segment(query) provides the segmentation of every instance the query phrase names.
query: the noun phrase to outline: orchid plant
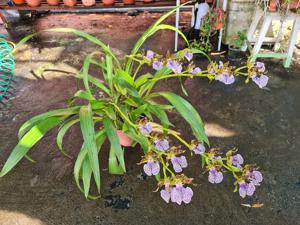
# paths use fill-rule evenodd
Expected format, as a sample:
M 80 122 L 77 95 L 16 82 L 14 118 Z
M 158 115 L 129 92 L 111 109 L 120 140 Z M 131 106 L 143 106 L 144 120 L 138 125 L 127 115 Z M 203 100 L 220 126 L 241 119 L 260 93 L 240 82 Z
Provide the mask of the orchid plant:
M 109 47 L 100 40 L 84 32 L 69 28 L 57 28 L 45 30 L 49 32 L 70 32 L 85 38 L 97 45 L 102 50 L 93 52 L 85 58 L 82 69 L 75 76 L 82 84 L 82 88 L 75 93 L 69 107 L 62 109 L 56 109 L 36 116 L 30 119 L 21 126 L 18 136 L 19 142 L 11 153 L 0 173 L 0 178 L 12 170 L 23 157 L 33 161 L 28 154 L 30 149 L 50 130 L 58 126 L 57 145 L 64 156 L 70 157 L 63 148 L 63 140 L 65 135 L 72 126 L 79 123 L 83 139 L 83 143 L 74 165 L 74 177 L 79 190 L 83 192 L 86 198 L 93 199 L 98 197 L 90 194 L 90 185 L 93 177 L 99 194 L 101 185 L 100 178 L 100 167 L 99 152 L 106 139 L 110 144 L 108 163 L 109 174 L 122 174 L 126 172 L 124 153 L 126 149 L 120 142 L 120 134 L 132 140 L 131 146 L 139 145 L 144 152 L 144 156 L 139 164 L 143 164 L 143 169 L 146 175 L 153 176 L 157 179 L 161 196 L 165 202 L 173 202 L 179 204 L 191 202 L 193 191 L 191 187 L 193 179 L 186 176 L 183 171 L 188 165 L 184 152 L 202 157 L 202 165 L 208 173 L 208 181 L 213 184 L 222 183 L 224 171 L 229 171 L 235 179 L 235 190 L 239 190 L 240 197 L 251 196 L 262 181 L 262 175 L 255 165 L 244 164 L 244 159 L 235 149 L 229 150 L 224 156 L 216 149 L 210 147 L 209 141 L 205 133 L 203 123 L 198 113 L 190 103 L 182 97 L 172 92 L 152 91 L 158 81 L 167 79 L 188 77 L 192 78 L 205 77 L 211 80 L 216 80 L 228 85 L 233 83 L 238 75 L 246 76 L 246 82 L 252 80 L 261 88 L 267 85 L 268 78 L 265 74 L 265 68 L 263 63 L 250 64 L 236 69 L 228 63 L 214 62 L 209 58 L 209 64 L 206 69 L 201 69 L 192 62 L 194 54 L 206 54 L 198 50 L 186 48 L 176 53 L 163 56 L 152 51 L 140 52 L 141 47 L 146 39 L 150 37 L 157 31 L 163 29 L 177 31 L 188 45 L 186 37 L 176 27 L 161 23 L 177 9 L 174 9 L 164 15 L 148 29 L 136 43 L 131 53 L 121 62 Z M 178 113 L 190 126 L 194 136 L 193 140 L 184 140 L 169 119 L 168 114 L 170 110 Z M 102 76 L 97 77 L 90 74 L 90 66 L 98 68 Z M 33 34 L 24 38 L 18 46 L 24 43 L 37 34 Z M 149 73 L 140 74 L 141 67 L 149 67 Z M 165 98 L 169 104 L 158 103 L 157 98 Z

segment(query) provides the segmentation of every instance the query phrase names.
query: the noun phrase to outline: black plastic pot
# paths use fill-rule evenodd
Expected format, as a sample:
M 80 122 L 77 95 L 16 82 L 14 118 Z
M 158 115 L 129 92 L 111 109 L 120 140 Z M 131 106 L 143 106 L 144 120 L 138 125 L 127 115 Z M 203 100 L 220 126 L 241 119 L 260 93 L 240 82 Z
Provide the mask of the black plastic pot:
M 239 61 L 243 59 L 245 54 L 241 49 L 234 48 L 230 46 L 228 48 L 228 59 L 232 60 L 233 61 Z

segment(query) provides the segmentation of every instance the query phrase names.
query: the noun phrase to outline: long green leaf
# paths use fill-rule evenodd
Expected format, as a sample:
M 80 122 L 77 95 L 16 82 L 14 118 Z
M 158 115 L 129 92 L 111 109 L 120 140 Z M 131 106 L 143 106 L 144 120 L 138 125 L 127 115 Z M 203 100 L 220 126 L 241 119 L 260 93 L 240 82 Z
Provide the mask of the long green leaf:
M 80 115 L 80 125 L 83 137 L 85 144 L 86 149 L 87 147 L 89 161 L 90 161 L 96 184 L 98 192 L 100 192 L 100 172 L 98 154 L 96 143 L 96 139 L 95 134 L 94 125 L 91 107 L 90 105 L 86 106 L 81 106 L 79 117 Z
M 190 103 L 183 98 L 173 93 L 169 92 L 159 92 L 152 95 L 153 96 L 161 96 L 168 100 L 188 123 L 191 127 L 193 131 L 195 136 L 199 141 L 207 143 L 209 146 L 209 142 L 204 130 L 204 126 L 202 121 L 201 118 L 198 113 Z
M 126 172 L 126 170 L 124 158 L 124 152 L 120 145 L 118 137 L 116 133 L 116 130 L 114 126 L 112 121 L 108 118 L 104 118 L 103 121 L 104 126 L 106 133 L 111 145 L 111 151 L 113 151 L 111 154 L 115 155 L 119 165 L 122 169 L 122 173 Z M 118 165 L 115 166 L 118 167 Z M 109 162 L 111 162 L 110 160 Z
M 51 117 L 63 116 L 66 117 L 79 113 L 80 106 L 76 106 L 74 107 L 72 107 L 64 109 L 58 109 L 54 110 L 44 113 L 38 115 L 33 117 L 25 122 L 21 127 L 18 134 L 19 139 L 21 139 L 25 133 L 29 130 L 35 125 L 48 118 Z
M 0 173 L 0 177 L 2 177 L 8 173 L 26 154 L 45 134 L 47 132 L 51 129 L 58 125 L 61 121 L 61 118 L 57 117 L 49 117 L 51 118 L 47 118 L 38 124 L 32 127 L 22 138 L 12 151 L 10 155 L 2 169 Z
M 79 122 L 79 119 L 74 119 L 69 121 L 68 121 L 61 126 L 58 133 L 56 140 L 58 148 L 59 148 L 63 155 L 68 156 L 66 157 L 71 157 L 64 151 L 63 146 L 63 139 L 66 133 L 72 126 L 78 122 Z

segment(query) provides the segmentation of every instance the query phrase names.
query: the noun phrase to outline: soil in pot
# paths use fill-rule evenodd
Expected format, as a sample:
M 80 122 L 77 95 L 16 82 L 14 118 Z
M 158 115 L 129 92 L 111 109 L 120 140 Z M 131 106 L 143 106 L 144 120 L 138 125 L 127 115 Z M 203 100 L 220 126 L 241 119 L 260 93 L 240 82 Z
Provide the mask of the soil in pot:
M 245 52 L 244 52 L 240 49 L 235 48 L 231 46 L 229 46 L 228 49 L 228 59 L 232 60 L 233 61 L 239 61 L 243 59 L 245 54 Z
M 96 3 L 96 1 L 94 0 L 82 0 L 82 4 L 85 6 L 89 7 L 95 5 Z
M 134 5 L 135 4 L 135 0 L 123 0 L 123 4 L 126 5 Z
M 13 3 L 16 5 L 21 5 L 25 4 L 25 0 L 13 0 Z
M 131 138 L 126 135 L 123 131 L 119 130 L 117 130 L 117 135 L 119 139 L 120 144 L 125 147 L 130 147 L 132 145 L 133 141 Z
M 40 6 L 41 2 L 41 0 L 26 0 L 27 5 L 31 7 L 36 7 Z
M 48 5 L 53 6 L 57 6 L 60 2 L 60 0 L 47 0 Z
M 73 7 L 77 4 L 77 0 L 63 0 L 65 6 L 69 7 Z

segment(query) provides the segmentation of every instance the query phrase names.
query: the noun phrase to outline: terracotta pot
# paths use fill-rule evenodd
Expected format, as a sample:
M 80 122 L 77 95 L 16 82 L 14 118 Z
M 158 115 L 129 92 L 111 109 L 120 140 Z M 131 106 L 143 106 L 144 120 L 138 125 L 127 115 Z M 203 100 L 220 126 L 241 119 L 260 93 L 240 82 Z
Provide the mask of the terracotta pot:
M 16 5 L 21 5 L 25 4 L 25 0 L 13 0 L 13 3 Z
M 53 6 L 57 6 L 60 2 L 60 0 L 47 0 L 48 5 Z
M 69 7 L 73 7 L 77 4 L 77 0 L 63 0 L 65 6 Z
M 126 135 L 123 131 L 119 130 L 117 130 L 117 135 L 119 139 L 120 145 L 124 146 L 125 147 L 130 147 L 132 145 L 133 141 L 131 138 Z
M 82 0 L 82 4 L 85 6 L 89 7 L 95 5 L 96 3 L 96 1 L 94 0 Z
M 272 12 L 276 12 L 277 10 L 277 1 L 279 0 L 269 0 L 269 11 Z
M 154 0 L 143 0 L 144 3 L 150 3 L 154 2 Z
M 123 4 L 126 5 L 134 5 L 135 4 L 135 0 L 123 0 Z
M 41 2 L 41 0 L 26 0 L 27 5 L 31 7 L 36 7 L 40 6 Z

